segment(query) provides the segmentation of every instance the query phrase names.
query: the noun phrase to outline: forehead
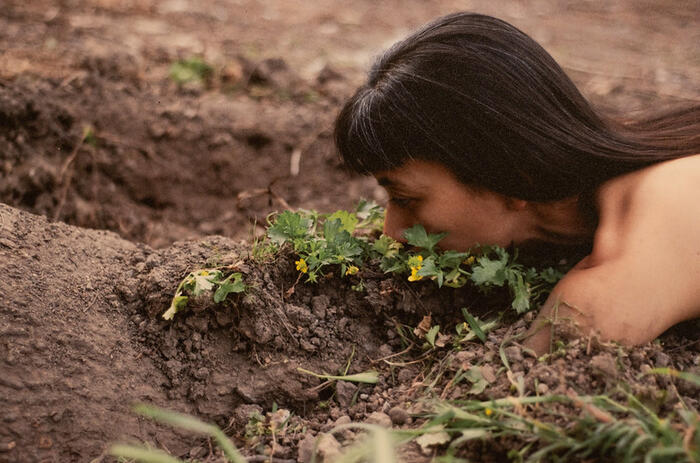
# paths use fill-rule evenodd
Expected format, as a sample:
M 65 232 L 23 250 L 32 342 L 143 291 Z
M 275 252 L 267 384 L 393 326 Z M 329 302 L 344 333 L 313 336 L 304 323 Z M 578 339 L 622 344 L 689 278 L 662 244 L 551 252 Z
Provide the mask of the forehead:
M 388 188 L 395 187 L 400 187 L 407 188 L 416 187 L 420 188 L 438 184 L 443 184 L 456 182 L 454 175 L 445 167 L 441 164 L 435 162 L 419 160 L 410 160 L 402 166 L 395 169 L 380 171 L 374 174 L 380 185 L 384 186 Z

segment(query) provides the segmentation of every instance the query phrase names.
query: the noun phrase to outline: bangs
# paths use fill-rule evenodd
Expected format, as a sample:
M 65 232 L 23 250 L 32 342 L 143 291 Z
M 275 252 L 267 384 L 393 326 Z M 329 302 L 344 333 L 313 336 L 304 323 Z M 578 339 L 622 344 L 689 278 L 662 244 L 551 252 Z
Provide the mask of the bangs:
M 410 160 L 420 157 L 415 142 L 417 127 L 406 117 L 407 109 L 398 107 L 395 103 L 402 101 L 399 95 L 391 95 L 376 88 L 361 87 L 356 93 L 343 107 L 336 120 L 334 137 L 337 149 L 346 166 L 356 172 L 363 174 L 371 174 L 400 167 Z

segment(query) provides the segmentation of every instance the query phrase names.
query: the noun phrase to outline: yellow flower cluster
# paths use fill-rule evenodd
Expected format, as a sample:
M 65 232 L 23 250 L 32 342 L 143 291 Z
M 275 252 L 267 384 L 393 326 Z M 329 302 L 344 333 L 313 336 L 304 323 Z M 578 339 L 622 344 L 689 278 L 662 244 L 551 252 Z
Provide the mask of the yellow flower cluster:
M 472 265 L 475 261 L 475 256 L 470 256 L 466 259 L 465 259 L 463 263 L 466 265 Z
M 418 255 L 410 258 L 408 262 L 411 270 L 411 274 L 408 278 L 408 281 L 412 281 L 410 282 L 421 280 L 423 277 L 420 275 L 418 275 L 418 271 L 422 268 L 423 256 Z
M 357 266 L 352 265 L 348 267 L 345 273 L 345 275 L 353 275 L 358 273 L 359 269 Z
M 296 270 L 300 271 L 302 273 L 307 273 L 308 271 L 308 267 L 306 261 L 302 258 L 301 258 L 297 261 L 295 261 L 296 266 Z

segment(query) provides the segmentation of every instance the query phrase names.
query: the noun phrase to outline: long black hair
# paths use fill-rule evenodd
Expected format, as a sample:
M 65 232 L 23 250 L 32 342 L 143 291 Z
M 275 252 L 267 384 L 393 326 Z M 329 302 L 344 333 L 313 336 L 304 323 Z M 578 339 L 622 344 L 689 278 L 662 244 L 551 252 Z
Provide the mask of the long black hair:
M 599 116 L 551 56 L 529 36 L 502 20 L 478 14 L 456 13 L 438 19 L 393 46 L 378 59 L 370 70 L 368 80 L 345 104 L 336 120 L 335 137 L 338 150 L 347 165 L 358 172 L 373 173 L 402 166 L 411 159 L 436 161 L 448 168 L 462 183 L 520 199 L 545 202 L 589 193 L 608 179 L 666 160 L 700 153 L 700 105 L 633 122 L 618 123 Z

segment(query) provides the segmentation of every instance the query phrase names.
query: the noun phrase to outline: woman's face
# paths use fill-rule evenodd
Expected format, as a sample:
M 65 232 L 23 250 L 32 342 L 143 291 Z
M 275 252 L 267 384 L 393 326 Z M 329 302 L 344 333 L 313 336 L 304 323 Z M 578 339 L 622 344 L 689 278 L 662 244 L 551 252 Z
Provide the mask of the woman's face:
M 443 249 L 465 251 L 478 244 L 507 246 L 513 242 L 518 243 L 531 237 L 526 225 L 527 221 L 526 214 L 505 197 L 491 192 L 477 192 L 458 181 L 452 173 L 440 164 L 428 161 L 412 160 L 399 168 L 388 171 L 382 171 L 375 174 L 379 184 L 386 189 L 389 199 L 386 209 L 384 233 L 400 241 L 404 241 L 403 230 L 420 223 L 429 233 L 448 232 L 448 234 L 438 245 Z

